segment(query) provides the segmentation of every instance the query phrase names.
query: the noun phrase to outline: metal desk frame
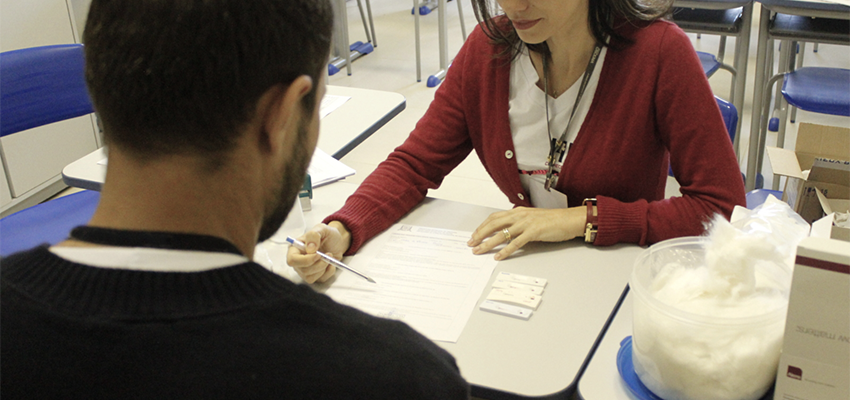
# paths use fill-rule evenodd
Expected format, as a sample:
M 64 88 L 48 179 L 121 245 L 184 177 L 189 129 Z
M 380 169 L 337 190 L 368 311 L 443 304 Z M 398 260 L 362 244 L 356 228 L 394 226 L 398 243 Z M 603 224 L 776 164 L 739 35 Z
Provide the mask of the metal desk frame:
M 844 20 L 850 19 L 850 7 L 838 4 L 813 1 L 795 0 L 760 0 L 761 6 L 759 29 L 757 47 L 757 61 L 751 125 L 746 174 L 746 191 L 756 189 L 756 182 L 762 168 L 767 131 L 766 127 L 768 115 L 763 115 L 765 91 L 772 69 L 772 59 L 767 52 L 772 49 L 772 38 L 771 30 L 773 19 L 777 13 L 798 16 Z M 789 64 L 793 61 L 793 57 L 782 56 L 787 59 L 780 63 L 781 68 L 790 68 Z M 776 37 L 787 42 L 786 49 L 790 48 L 795 38 L 791 37 Z M 780 95 L 778 101 L 785 101 Z M 783 145 L 784 137 L 779 144 Z M 806 39 L 800 36 L 801 41 Z M 839 42 L 837 44 L 848 44 Z

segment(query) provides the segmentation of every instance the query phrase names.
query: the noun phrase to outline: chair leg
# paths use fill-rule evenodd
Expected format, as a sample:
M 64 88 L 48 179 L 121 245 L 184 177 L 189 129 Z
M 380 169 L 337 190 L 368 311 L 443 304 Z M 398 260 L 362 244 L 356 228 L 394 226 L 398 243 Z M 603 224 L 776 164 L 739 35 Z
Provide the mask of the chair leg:
M 753 6 L 752 3 L 743 8 L 742 23 L 740 31 L 736 37 L 734 55 L 734 64 L 736 72 L 732 80 L 732 88 L 729 102 L 734 104 L 739 111 L 739 113 L 743 112 L 746 86 L 748 72 L 747 68 L 750 48 L 750 36 L 752 29 L 752 20 Z M 737 126 L 735 140 L 733 144 L 738 160 L 739 164 L 743 165 L 743 157 L 747 150 L 742 150 L 741 138 L 744 118 L 739 118 Z
M 460 23 L 462 34 L 462 35 L 464 42 L 467 38 L 467 35 L 465 25 L 462 6 L 462 1 L 458 0 L 459 1 L 456 1 L 458 8 Z
M 348 32 L 348 24 L 345 0 L 335 0 L 331 3 L 334 9 L 335 22 L 334 24 L 332 54 L 331 52 L 330 62 L 328 66 L 328 71 L 330 75 L 336 74 L 343 65 L 344 65 L 349 76 L 351 75 L 351 53 Z
M 750 121 L 751 125 L 747 149 L 746 166 L 746 190 L 752 190 L 757 188 L 758 178 L 758 153 L 761 147 L 759 141 L 765 132 L 760 129 L 765 122 L 767 108 L 763 103 L 770 89 L 765 85 L 772 74 L 767 74 L 771 65 L 765 61 L 769 61 L 773 50 L 772 42 L 764 35 L 756 35 L 756 55 L 757 67 L 755 71 L 753 103 L 753 114 Z M 758 32 L 766 31 L 771 17 L 771 11 L 767 8 L 761 8 L 759 12 L 759 19 Z M 739 86 L 745 81 L 739 80 Z
M 799 42 L 799 48 L 797 53 L 796 68 L 794 69 L 798 69 L 802 68 L 805 51 L 806 43 L 804 42 Z M 790 106 L 790 122 L 795 124 L 796 120 L 797 108 L 793 106 Z M 817 44 L 815 42 L 815 47 Z
M 367 13 L 369 21 L 369 25 L 371 32 L 372 39 L 372 43 L 374 47 L 377 47 L 377 41 L 374 26 L 373 18 L 371 8 L 370 0 L 366 0 Z
M 785 135 L 787 127 L 789 110 L 793 108 L 787 101 L 781 93 L 780 85 L 776 85 L 780 96 L 776 98 L 780 111 L 781 109 L 779 124 L 777 131 L 777 147 L 781 148 L 785 148 Z M 786 46 L 783 51 L 784 55 L 782 57 L 783 63 L 781 64 L 779 73 L 783 75 L 796 69 L 799 65 L 800 61 L 797 57 L 799 51 L 803 51 L 803 47 L 798 47 L 798 42 L 785 42 Z M 780 181 L 780 177 L 775 175 L 773 181 L 773 189 L 779 188 Z
M 716 57 L 720 63 L 723 63 L 725 55 L 726 43 L 726 36 L 722 35 L 720 36 L 718 53 Z
M 367 42 L 373 43 L 372 38 L 372 37 L 370 33 L 368 23 L 367 25 L 367 20 L 365 15 L 363 6 L 361 0 L 357 0 L 357 4 L 363 26 L 365 33 Z
M 773 76 L 773 69 L 775 48 L 775 41 L 772 39 L 768 39 L 768 50 L 766 54 L 766 61 L 764 67 L 764 76 L 767 77 Z
M 778 132 L 779 126 L 786 117 L 785 110 L 783 107 L 783 98 L 781 92 L 781 86 L 777 85 L 775 89 L 775 93 L 773 97 L 774 101 L 774 106 L 769 126 L 769 130 Z M 777 73 L 781 74 L 789 71 L 790 61 L 792 52 L 788 51 L 794 47 L 794 43 L 786 40 L 781 41 L 779 46 L 780 50 L 780 54 Z
M 772 87 L 778 80 L 783 78 L 784 74 L 780 73 L 771 77 L 766 84 L 763 91 L 763 103 L 762 116 L 760 116 L 760 122 L 758 132 L 753 132 L 752 134 L 758 135 L 756 166 L 752 179 L 757 179 L 758 175 L 761 174 L 765 149 L 766 143 L 767 129 L 771 97 Z M 757 117 L 755 114 L 753 118 Z
M 417 82 L 421 82 L 421 62 L 420 39 L 420 11 L 418 5 L 418 0 L 413 0 L 413 6 L 415 18 L 415 43 L 416 65 L 416 78 Z

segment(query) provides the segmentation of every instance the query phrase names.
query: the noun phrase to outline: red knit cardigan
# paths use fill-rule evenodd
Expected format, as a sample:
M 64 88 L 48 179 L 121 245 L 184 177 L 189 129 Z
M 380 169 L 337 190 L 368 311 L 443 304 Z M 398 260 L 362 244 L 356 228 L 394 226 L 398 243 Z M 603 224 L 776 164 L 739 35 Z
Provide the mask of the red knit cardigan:
M 744 188 L 738 164 L 713 94 L 689 39 L 677 26 L 664 20 L 638 26 L 626 23 L 617 30 L 634 43 L 619 49 L 609 48 L 589 112 L 567 155 L 556 188 L 568 196 L 569 207 L 579 206 L 584 198 L 597 198 L 598 232 L 595 245 L 610 245 L 622 242 L 646 244 L 676 237 L 703 234 L 705 222 L 718 212 L 729 218 L 735 205 L 745 205 Z M 340 220 L 353 233 L 348 255 L 355 253 L 365 241 L 386 229 L 424 199 L 428 189 L 438 188 L 444 177 L 474 149 L 489 175 L 515 206 L 532 206 L 520 182 L 508 117 L 510 62 L 504 57 L 495 58 L 502 48 L 494 46 L 479 27 L 472 33 L 452 63 L 429 108 L 405 142 L 389 155 L 347 200 L 343 208 L 324 221 Z M 664 199 L 668 160 L 681 187 L 682 196 Z

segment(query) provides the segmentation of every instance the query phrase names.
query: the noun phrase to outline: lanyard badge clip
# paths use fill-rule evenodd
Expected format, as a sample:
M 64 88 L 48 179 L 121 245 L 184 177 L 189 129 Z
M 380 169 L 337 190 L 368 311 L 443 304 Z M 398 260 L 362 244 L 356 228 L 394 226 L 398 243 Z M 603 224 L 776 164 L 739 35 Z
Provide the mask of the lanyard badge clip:
M 564 155 L 566 154 L 567 146 L 566 142 L 564 141 L 559 140 L 558 143 L 556 150 L 557 159 L 559 164 L 563 162 Z
M 550 141 L 550 149 L 549 154 L 547 158 L 547 166 L 549 166 L 553 165 L 555 159 L 556 151 L 558 144 L 558 143 L 557 139 L 553 138 Z M 549 168 L 550 174 L 551 172 L 551 168 Z
M 544 189 L 550 192 L 552 187 L 556 185 L 558 177 L 558 174 L 555 170 L 556 166 L 560 168 L 561 159 L 565 153 L 566 145 L 562 140 L 553 138 L 550 143 L 550 153 L 547 161 L 548 165 L 548 169 L 545 182 L 544 183 Z
M 551 189 L 557 182 L 558 175 L 554 173 L 553 165 L 550 165 L 547 173 L 545 182 L 544 183 L 544 189 L 548 191 L 551 191 Z

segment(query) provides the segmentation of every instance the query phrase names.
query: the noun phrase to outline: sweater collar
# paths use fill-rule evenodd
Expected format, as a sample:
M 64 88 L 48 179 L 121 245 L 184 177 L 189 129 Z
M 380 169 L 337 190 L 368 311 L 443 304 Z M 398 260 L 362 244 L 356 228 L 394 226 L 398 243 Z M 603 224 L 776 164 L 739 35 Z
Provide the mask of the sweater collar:
M 285 297 L 300 297 L 293 283 L 252 262 L 247 262 L 200 272 L 156 272 L 121 269 L 99 268 L 68 261 L 50 252 L 46 245 L 4 258 L 1 269 L 3 291 L 16 292 L 47 309 L 66 314 L 129 320 L 167 320 L 227 312 L 254 304 L 278 301 Z
M 236 246 L 227 240 L 218 237 L 196 234 L 167 232 L 122 230 L 88 226 L 81 226 L 71 230 L 70 237 L 80 241 L 101 245 L 123 247 L 138 247 L 162 249 L 229 253 L 239 255 L 243 255 Z

